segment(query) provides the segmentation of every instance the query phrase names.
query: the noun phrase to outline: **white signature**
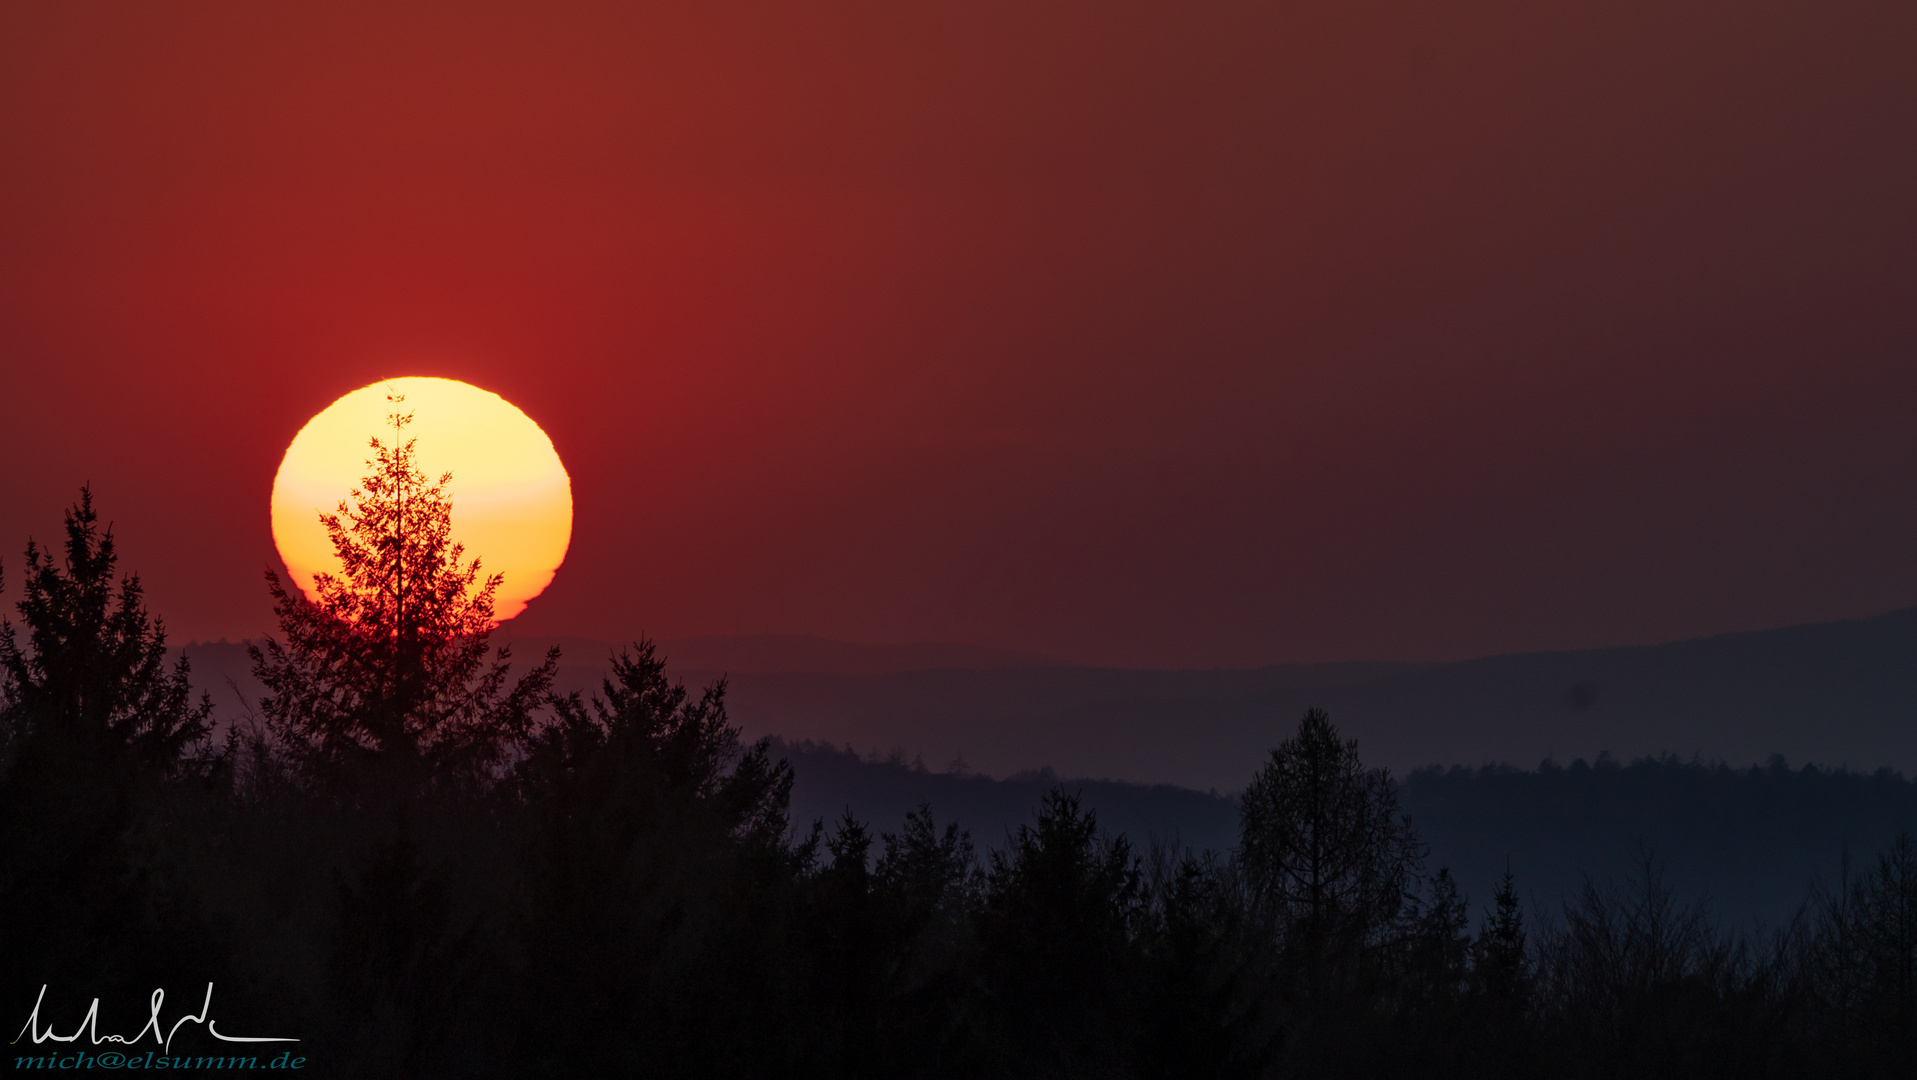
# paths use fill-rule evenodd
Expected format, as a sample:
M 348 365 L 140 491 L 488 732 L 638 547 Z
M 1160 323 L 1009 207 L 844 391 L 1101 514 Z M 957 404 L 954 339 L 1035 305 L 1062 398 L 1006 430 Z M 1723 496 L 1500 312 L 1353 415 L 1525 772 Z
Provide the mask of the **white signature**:
M 166 1053 L 170 1053 L 171 1039 L 181 1026 L 190 1022 L 204 1024 L 212 1037 L 225 1042 L 246 1043 L 269 1042 L 299 1042 L 293 1038 L 227 1036 L 218 1032 L 213 1022 L 209 1020 L 213 984 L 209 981 L 201 1013 L 197 1015 L 187 1014 L 175 1022 L 162 1039 L 161 1009 L 165 990 L 155 989 L 150 999 L 150 1018 L 147 1025 L 131 1039 L 116 1035 L 98 1035 L 97 1028 L 98 998 L 94 998 L 86 1016 L 71 1035 L 62 1036 L 54 1033 L 50 1025 L 42 1032 L 39 1015 L 47 986 L 43 984 L 34 1008 L 21 1032 L 11 1043 L 16 1043 L 30 1033 L 35 1044 L 49 1040 L 71 1043 L 77 1041 L 82 1034 L 89 1034 L 93 1046 L 104 1042 L 126 1045 L 140 1041 L 150 1031 Z

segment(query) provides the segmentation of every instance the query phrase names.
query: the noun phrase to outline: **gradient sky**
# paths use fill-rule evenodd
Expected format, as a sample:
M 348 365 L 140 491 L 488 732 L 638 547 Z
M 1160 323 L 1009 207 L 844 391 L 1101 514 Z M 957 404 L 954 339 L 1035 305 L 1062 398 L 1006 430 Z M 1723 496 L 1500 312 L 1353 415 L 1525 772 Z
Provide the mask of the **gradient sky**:
M 578 520 L 568 564 L 519 624 L 524 632 L 605 637 L 779 631 L 870 641 L 961 640 L 1107 664 L 1202 665 L 1344 658 L 1427 658 L 1637 642 L 1882 612 L 1917 600 L 1917 4 L 1665 0 L 1250 3 L 679 4 L 91 4 L 51 0 L 0 6 L 0 553 L 15 600 L 22 542 L 57 535 L 59 512 L 88 481 L 177 640 L 248 636 L 269 626 L 267 494 L 282 450 L 304 421 L 344 392 L 393 374 L 458 377 L 506 396 L 546 428 L 573 474 Z

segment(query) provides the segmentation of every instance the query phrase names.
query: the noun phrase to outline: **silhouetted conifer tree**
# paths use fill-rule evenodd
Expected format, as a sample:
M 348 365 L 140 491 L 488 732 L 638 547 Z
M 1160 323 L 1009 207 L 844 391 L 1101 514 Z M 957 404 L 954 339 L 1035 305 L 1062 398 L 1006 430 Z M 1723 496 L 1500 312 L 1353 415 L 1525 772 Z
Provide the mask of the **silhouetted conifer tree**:
M 796 1040 L 782 940 L 791 884 L 802 859 L 784 844 L 791 767 L 772 758 L 765 740 L 745 747 L 725 714 L 723 681 L 695 697 L 668 678 L 651 642 L 614 657 L 600 695 L 588 701 L 574 696 L 558 703 L 556 720 L 533 735 L 510 789 L 522 824 L 511 939 L 515 1055 L 535 1075 L 603 1075 L 629 1067 L 637 1045 L 662 1072 L 675 1075 L 740 1075 L 775 1059 Z M 561 1042 L 550 1038 L 559 1029 L 573 1033 Z
M 480 580 L 480 560 L 463 561 L 463 547 L 451 541 L 451 472 L 432 483 L 416 464 L 414 440 L 402 437 L 412 414 L 393 412 L 394 445 L 371 438 L 367 475 L 332 514 L 319 514 L 343 570 L 315 576 L 316 602 L 267 572 L 283 641 L 270 639 L 249 647 L 257 676 L 268 691 L 258 706 L 267 724 L 310 778 L 334 783 L 378 774 L 403 793 L 433 778 L 484 779 L 529 735 L 535 712 L 546 700 L 558 652 L 510 685 L 508 650 L 488 655 L 498 574 Z
M 992 1074 L 1103 1077 L 1125 1075 L 1135 1070 L 1140 972 L 1133 943 L 1145 914 L 1141 867 L 1124 837 L 1108 838 L 1099 833 L 1095 814 L 1082 808 L 1079 797 L 1056 788 L 1045 797 L 1034 826 L 1019 825 L 1004 849 L 992 852 L 979 920 L 981 980 L 995 1036 L 990 1047 Z
M 1457 1040 L 1464 1060 L 1460 1075 L 1479 1077 L 1531 1077 L 1538 1070 L 1531 1003 L 1533 967 L 1522 908 L 1513 875 L 1508 867 L 1495 892 L 1493 909 L 1485 913 L 1475 938 L 1470 942 L 1469 1015 L 1461 1019 Z
M 1468 907 L 1448 869 L 1442 868 L 1425 883 L 1425 896 L 1414 896 L 1408 901 L 1402 945 L 1403 971 L 1410 997 L 1417 1003 L 1450 1006 L 1463 996 L 1468 987 L 1469 963 L 1472 942 L 1468 930 Z
M 883 850 L 873 872 L 879 888 L 886 892 L 909 925 L 917 929 L 957 923 L 969 914 L 980 886 L 974 847 L 969 835 L 954 824 L 947 824 L 942 832 L 936 825 L 930 805 L 922 803 L 916 810 L 908 811 L 900 832 L 882 834 Z
M 1244 902 L 1239 875 L 1211 853 L 1192 855 L 1163 842 L 1154 844 L 1147 865 L 1150 914 L 1142 944 L 1148 977 L 1140 1038 L 1141 1074 L 1149 1076 L 1212 1078 L 1263 1076 L 1280 1048 L 1277 1012 L 1266 998 L 1270 980 L 1269 944 Z
M 726 682 L 719 680 L 696 698 L 665 675 L 665 663 L 651 642 L 643 641 L 613 657 L 599 695 L 587 701 L 577 695 L 554 702 L 555 719 L 532 733 L 522 762 L 516 767 L 521 797 L 528 799 L 587 797 L 618 799 L 628 804 L 621 809 L 653 827 L 666 818 L 692 817 L 721 835 L 776 849 L 783 841 L 791 782 L 791 766 L 771 758 L 768 738 L 744 746 L 725 709 Z
M 962 950 L 969 946 L 969 921 L 978 902 L 983 883 L 970 836 L 953 823 L 938 829 L 930 805 L 925 803 L 908 813 L 899 832 L 882 834 L 883 851 L 874 868 L 874 889 L 883 897 L 892 918 L 896 920 L 901 952 L 895 957 L 894 990 L 909 999 L 923 998 L 927 1005 L 951 993 Z
M 848 814 L 825 845 L 830 858 L 808 884 L 813 982 L 806 998 L 828 1004 L 818 1028 L 829 1034 L 813 1067 L 832 1074 L 901 1077 L 950 1075 L 970 1058 L 971 1011 L 967 1002 L 964 963 L 971 947 L 970 920 L 979 887 L 971 839 L 954 825 L 938 829 L 928 805 L 908 812 L 900 832 L 881 835 L 882 852 L 872 861 L 869 833 Z
M 249 646 L 255 674 L 266 690 L 257 707 L 267 731 L 308 796 L 332 803 L 314 837 L 334 861 L 310 883 L 333 894 L 328 924 L 339 929 L 326 950 L 330 1038 L 353 1053 L 359 1070 L 403 1075 L 458 1074 L 466 1060 L 440 1051 L 472 1042 L 448 1034 L 473 1014 L 482 959 L 468 945 L 504 928 L 495 898 L 504 891 L 484 870 L 498 847 L 494 820 L 480 811 L 527 747 L 549 699 L 557 649 L 527 674 L 511 680 L 509 650 L 489 647 L 498 574 L 482 579 L 480 563 L 452 541 L 452 473 L 431 481 L 417 465 L 415 441 L 404 434 L 411 418 L 394 394 L 391 445 L 372 437 L 366 475 L 333 512 L 319 515 L 340 564 L 340 573 L 316 575 L 316 601 L 267 572 L 281 635 Z
M 848 810 L 825 842 L 827 858 L 806 883 L 806 989 L 810 1020 L 800 1028 L 813 1067 L 827 1074 L 850 1078 L 880 1075 L 882 1021 L 890 985 L 890 955 L 894 930 L 882 897 L 874 894 L 871 867 L 872 835 Z
M 1311 1000 L 1354 986 L 1367 951 L 1390 941 L 1399 927 L 1398 917 L 1420 870 L 1422 847 L 1407 821 L 1399 813 L 1395 787 L 1386 771 L 1365 769 L 1354 741 L 1342 741 L 1326 713 L 1314 708 L 1306 712 L 1295 735 L 1276 748 L 1241 796 L 1241 833 L 1238 857 L 1254 905 L 1278 935 L 1298 979 L 1298 990 Z
M 1495 1002 L 1506 1003 L 1520 1010 L 1529 1001 L 1531 968 L 1521 903 L 1516 890 L 1514 877 L 1508 867 L 1494 895 L 1494 910 L 1487 912 L 1472 946 L 1474 984 L 1479 993 Z
M 167 975 L 188 962 L 204 966 L 206 941 L 196 921 L 193 898 L 179 881 L 179 850 L 196 839 L 184 831 L 184 795 L 169 783 L 203 774 L 216 758 L 207 751 L 211 703 L 191 690 L 185 658 L 168 665 L 164 628 L 147 611 L 137 576 L 114 577 L 117 555 L 111 529 L 101 530 L 87 489 L 65 517 L 66 539 L 60 554 L 28 542 L 19 627 L 0 623 L 0 725 L 10 761 L 0 779 L 0 926 L 6 927 L 5 966 L 24 982 L 77 992 L 76 972 L 104 990 Z
M 111 529 L 100 530 L 89 491 L 83 488 L 79 503 L 66 513 L 63 557 L 28 541 L 22 599 L 16 605 L 27 635 L 24 645 L 11 621 L 0 623 L 0 721 L 10 755 L 29 771 L 44 768 L 118 769 L 133 760 L 163 774 L 177 769 L 210 733 L 211 699 L 193 695 L 184 656 L 169 666 L 164 627 L 147 613 L 138 576 L 114 577 L 117 554 Z

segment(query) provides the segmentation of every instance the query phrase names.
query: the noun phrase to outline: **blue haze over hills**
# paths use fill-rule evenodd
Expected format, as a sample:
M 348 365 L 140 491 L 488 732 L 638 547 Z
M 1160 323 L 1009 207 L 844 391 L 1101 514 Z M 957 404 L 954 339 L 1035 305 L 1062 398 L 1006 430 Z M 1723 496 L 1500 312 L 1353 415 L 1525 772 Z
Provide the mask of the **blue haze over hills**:
M 1236 793 L 1309 705 L 1324 706 L 1370 764 L 1390 767 L 1403 780 L 1404 803 L 1432 848 L 1432 863 L 1451 866 L 1472 896 L 1485 899 L 1508 858 L 1525 892 L 1547 905 L 1588 875 L 1616 880 L 1647 854 L 1661 859 L 1681 894 L 1710 897 L 1718 912 L 1735 919 L 1786 919 L 1813 879 L 1834 880 L 1846 848 L 1861 862 L 1900 829 L 1917 829 L 1917 786 L 1894 773 L 1917 771 L 1917 608 L 1876 617 L 1640 647 L 1508 655 L 1459 662 L 1278 665 L 1249 670 L 1149 671 L 1077 667 L 966 645 L 867 646 L 775 635 L 662 642 L 673 672 L 695 686 L 728 673 L 732 714 L 751 737 L 772 736 L 795 765 L 794 823 L 833 819 L 848 809 L 880 831 L 896 829 L 906 809 L 927 800 L 941 820 L 959 820 L 985 849 L 1030 815 L 1043 791 L 1063 779 L 1079 789 L 1107 826 L 1143 844 L 1173 837 L 1193 847 L 1228 848 L 1235 838 Z M 230 716 L 253 687 L 241 645 L 189 645 L 195 675 Z M 610 646 L 595 641 L 523 639 L 513 644 L 521 660 L 561 644 L 563 689 L 595 688 Z
M 960 757 L 974 770 L 1000 776 L 1047 765 L 1062 774 L 1235 791 L 1307 706 L 1322 706 L 1360 746 L 1366 761 L 1402 772 L 1426 765 L 1505 763 L 1533 768 L 1548 757 L 1562 764 L 1607 753 L 1620 760 L 1668 754 L 1738 765 L 1767 762 L 1772 756 L 1869 772 L 1881 767 L 1917 772 L 1917 607 L 1872 618 L 1719 636 L 1664 645 L 1510 655 L 1436 664 L 1356 663 L 1272 666 L 1249 670 L 1146 671 L 1076 667 L 956 654 L 935 667 L 937 646 L 924 646 L 920 669 L 877 670 L 874 653 L 848 654 L 840 667 L 724 664 L 727 638 L 662 645 L 694 682 L 731 670 L 733 714 L 752 733 L 849 745 L 868 752 L 898 751 L 939 768 Z M 768 652 L 769 639 L 743 639 Z

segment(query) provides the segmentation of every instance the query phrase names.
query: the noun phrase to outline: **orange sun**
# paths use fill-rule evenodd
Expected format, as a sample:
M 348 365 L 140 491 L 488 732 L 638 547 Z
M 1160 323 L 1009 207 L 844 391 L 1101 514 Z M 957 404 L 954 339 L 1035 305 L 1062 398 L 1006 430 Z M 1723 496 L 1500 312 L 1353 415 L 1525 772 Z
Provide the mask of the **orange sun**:
M 452 379 L 409 377 L 382 381 L 347 394 L 310 420 L 293 439 L 280 465 L 271 496 L 271 524 L 276 545 L 294 583 L 314 599 L 313 575 L 342 569 L 318 516 L 335 510 L 368 471 L 369 440 L 375 437 L 390 445 L 394 434 L 387 417 L 395 411 L 413 414 L 404 436 L 416 439 L 417 465 L 432 480 L 451 471 L 452 540 L 464 544 L 466 558 L 480 557 L 482 576 L 500 572 L 505 578 L 495 598 L 496 619 L 514 617 L 550 583 L 569 546 L 572 518 L 571 482 L 549 438 L 528 416 L 499 396 Z M 404 395 L 403 404 L 391 404 L 388 394 Z

